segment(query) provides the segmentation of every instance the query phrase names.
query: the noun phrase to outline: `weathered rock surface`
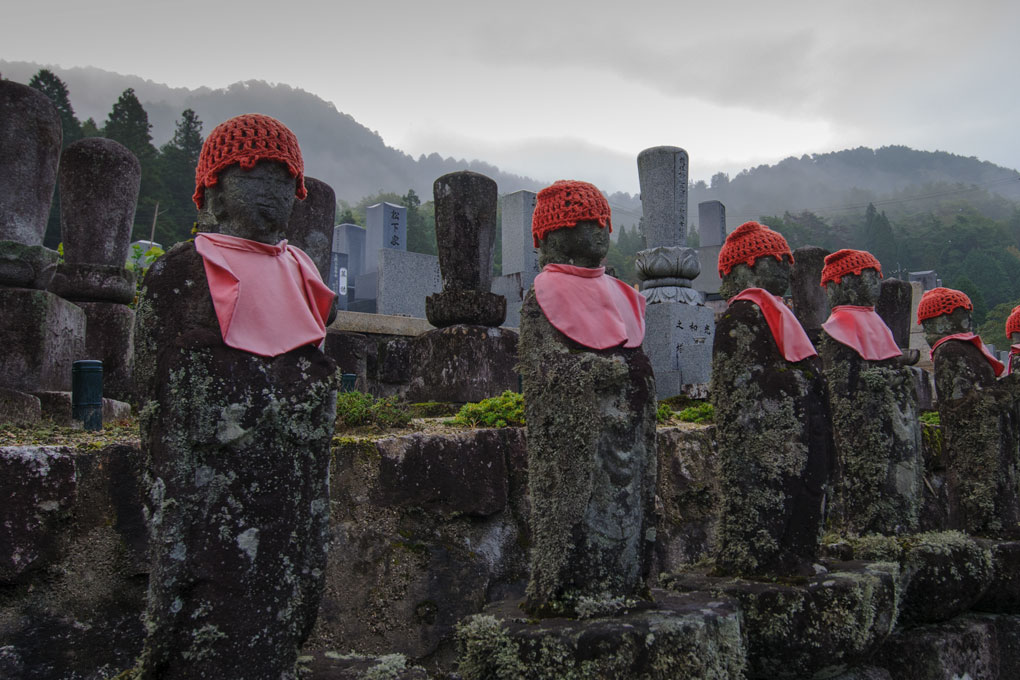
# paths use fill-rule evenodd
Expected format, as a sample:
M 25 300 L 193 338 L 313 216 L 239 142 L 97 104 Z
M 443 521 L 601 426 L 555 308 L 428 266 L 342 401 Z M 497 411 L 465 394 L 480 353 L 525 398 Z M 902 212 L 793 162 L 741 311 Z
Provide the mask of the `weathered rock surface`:
M 473 402 L 498 395 L 507 390 L 518 391 L 518 380 L 516 368 L 518 341 L 518 334 L 512 330 L 473 324 L 469 325 L 453 325 L 425 333 L 409 341 L 408 365 L 410 369 L 408 383 L 404 397 L 411 402 L 422 401 Z
M 892 333 L 898 347 L 902 349 L 909 348 L 910 335 L 913 318 L 911 318 L 913 290 L 909 282 L 893 278 L 887 278 L 882 281 L 880 296 L 875 306 L 875 310 L 882 318 Z
M 127 260 L 141 177 L 141 164 L 132 152 L 115 140 L 99 137 L 93 137 L 74 141 L 62 152 L 59 171 L 61 196 L 61 234 L 64 247 L 64 261 L 69 264 L 98 264 L 122 268 Z
M 79 307 L 47 291 L 18 288 L 0 288 L 0 345 L 5 349 L 0 356 L 0 385 L 25 392 L 45 390 L 71 390 L 71 370 L 73 361 L 83 358 L 85 334 L 85 314 Z
M 655 384 L 650 361 L 640 348 L 595 350 L 577 344 L 555 329 L 541 310 L 532 289 L 522 305 L 519 353 L 528 433 L 529 481 L 533 543 L 528 599 L 528 611 L 545 615 L 570 615 L 580 598 L 639 597 L 645 593 L 655 536 L 654 505 L 657 464 L 655 452 Z
M 51 283 L 56 271 L 59 258 L 58 252 L 39 245 L 26 245 L 12 240 L 0 240 L 0 286 L 38 289 L 45 290 Z
M 870 361 L 864 359 L 853 349 L 836 341 L 822 330 L 818 348 L 823 361 L 828 390 L 836 457 L 830 515 L 835 529 L 860 535 L 872 533 L 893 534 L 917 531 L 922 501 L 923 467 L 919 413 L 912 376 L 909 370 L 897 367 L 896 360 Z
M 103 394 L 109 397 L 121 401 L 129 401 L 134 399 L 133 365 L 134 361 L 134 310 L 126 305 L 106 302 L 77 302 L 76 304 L 84 311 L 87 319 L 86 331 L 85 354 L 86 358 L 102 360 L 103 364 Z
M 334 651 L 314 652 L 302 659 L 302 665 L 306 670 L 308 680 L 428 680 L 429 676 L 424 669 L 411 665 L 402 654 L 390 654 L 378 657 L 361 655 L 356 653 L 342 654 Z
M 59 425 L 66 426 L 72 426 L 80 422 L 72 419 L 72 393 L 67 391 L 41 391 L 33 393 L 35 397 L 39 399 L 44 417 Z M 129 418 L 131 414 L 131 407 L 129 403 L 108 398 L 103 398 L 102 407 L 102 417 L 104 423 L 111 423 Z
M 323 280 L 328 282 L 333 233 L 336 211 L 336 198 L 334 190 L 326 182 L 307 176 L 304 179 L 308 195 L 303 201 L 295 201 L 287 227 L 288 242 L 304 251 L 314 262 Z
M 794 262 L 791 269 L 790 288 L 793 300 L 793 309 L 796 316 L 813 342 L 819 337 L 821 325 L 829 317 L 830 307 L 825 288 L 820 283 L 824 260 L 831 252 L 818 246 L 803 246 L 793 251 Z
M 125 305 L 134 302 L 135 292 L 135 273 L 121 265 L 94 264 L 88 263 L 61 263 L 57 268 L 49 287 L 50 291 L 65 299 L 73 301 L 88 301 L 117 303 Z
M 0 387 L 0 423 L 27 424 L 36 422 L 40 419 L 42 414 L 40 401 L 36 396 L 15 390 Z
M 831 464 L 833 450 L 827 393 L 819 357 L 811 357 L 796 363 L 786 361 L 780 353 L 760 309 L 750 301 L 737 301 L 728 308 L 716 325 L 710 390 L 715 416 L 719 455 L 720 512 L 717 564 L 725 573 L 755 574 L 803 571 L 815 557 L 825 497 L 824 489 Z
M 625 678 L 639 680 L 666 678 L 742 678 L 746 663 L 741 617 L 731 598 L 709 596 L 704 593 L 677 595 L 654 590 L 654 600 L 637 605 L 619 600 L 603 603 L 618 610 L 616 614 L 576 620 L 559 618 L 532 620 L 522 619 L 515 600 L 497 602 L 458 625 L 459 673 L 464 680 L 487 680 L 493 678 L 527 678 L 531 680 L 558 680 L 562 678 Z
M 506 297 L 486 291 L 443 290 L 445 291 L 426 297 L 426 317 L 430 324 L 439 328 L 460 324 L 469 324 L 496 327 L 502 324 L 506 317 Z
M 898 566 L 893 563 L 850 562 L 836 565 L 833 571 L 808 578 L 802 585 L 715 578 L 690 574 L 678 574 L 666 579 L 665 587 L 682 592 L 710 593 L 714 596 L 731 598 L 737 601 L 742 615 L 742 630 L 747 639 L 748 678 L 795 678 L 830 677 L 861 663 L 870 657 L 892 631 L 896 620 L 898 593 Z
M 0 80 L 0 192 L 0 240 L 9 240 L 31 246 L 41 246 L 55 186 L 62 138 L 62 128 L 59 113 L 49 98 L 38 90 L 10 80 Z

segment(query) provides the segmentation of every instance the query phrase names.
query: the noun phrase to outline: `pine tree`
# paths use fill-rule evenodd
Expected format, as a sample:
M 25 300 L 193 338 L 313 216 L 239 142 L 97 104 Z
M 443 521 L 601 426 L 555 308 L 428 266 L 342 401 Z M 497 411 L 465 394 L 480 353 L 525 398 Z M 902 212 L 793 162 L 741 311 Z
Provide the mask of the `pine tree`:
M 132 238 L 137 239 L 149 239 L 154 218 L 157 208 L 161 215 L 166 208 L 166 192 L 162 182 L 158 152 L 152 144 L 151 129 L 147 114 L 131 87 L 127 88 L 114 104 L 103 128 L 103 135 L 122 144 L 136 155 L 141 165 L 141 184 Z M 162 245 L 169 245 L 170 235 L 165 228 L 160 230 L 159 238 L 168 240 Z
M 160 172 L 165 190 L 166 204 L 161 204 L 157 230 L 162 243 L 168 247 L 174 243 L 188 238 L 196 217 L 195 207 L 192 201 L 195 179 L 195 171 L 203 143 L 202 122 L 192 109 L 185 109 L 177 122 L 173 138 L 160 149 Z
M 71 143 L 83 137 L 81 124 L 76 117 L 69 99 L 69 92 L 65 83 L 48 69 L 42 69 L 29 80 L 29 86 L 40 91 L 48 97 L 56 107 L 61 119 L 63 137 L 62 148 L 66 148 Z

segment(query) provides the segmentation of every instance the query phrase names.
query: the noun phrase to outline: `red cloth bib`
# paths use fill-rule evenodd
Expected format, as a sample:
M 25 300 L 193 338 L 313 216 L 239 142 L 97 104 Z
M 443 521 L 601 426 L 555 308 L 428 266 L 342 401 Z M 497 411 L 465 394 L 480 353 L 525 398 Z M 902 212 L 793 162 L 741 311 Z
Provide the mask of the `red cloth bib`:
M 761 288 L 749 288 L 728 300 L 728 304 L 741 300 L 751 301 L 761 309 L 778 348 L 787 361 L 796 362 L 818 354 L 800 323 L 792 312 L 780 298 Z
M 547 264 L 535 278 L 534 287 L 538 304 L 554 327 L 576 342 L 594 349 L 604 349 L 622 345 L 628 348 L 641 346 L 645 331 L 644 315 L 646 299 L 625 283 L 605 274 L 603 267 L 593 269 L 561 264 Z
M 334 293 L 323 283 L 313 262 L 303 251 L 287 244 L 286 240 L 272 245 L 217 233 L 202 233 L 195 237 L 195 250 L 203 257 L 205 271 L 224 343 L 231 347 L 263 356 L 275 356 L 308 344 L 317 344 L 325 337 L 325 320 L 328 316 Z
M 881 317 L 874 311 L 874 307 L 866 306 L 841 305 L 833 308 L 829 318 L 821 326 L 833 339 L 855 350 L 864 360 L 882 360 L 902 355 L 889 328 Z
M 1008 373 L 1011 374 L 1014 372 L 1015 357 L 1020 355 L 1020 344 L 1015 345 L 1011 345 L 1010 349 L 1009 358 Z
M 933 359 L 935 350 L 941 345 L 947 341 L 954 340 L 969 342 L 979 349 L 992 367 L 996 377 L 1000 376 L 1005 369 L 1004 365 L 988 351 L 978 335 L 969 332 L 965 333 L 960 333 L 946 336 L 937 341 L 931 349 L 930 356 Z

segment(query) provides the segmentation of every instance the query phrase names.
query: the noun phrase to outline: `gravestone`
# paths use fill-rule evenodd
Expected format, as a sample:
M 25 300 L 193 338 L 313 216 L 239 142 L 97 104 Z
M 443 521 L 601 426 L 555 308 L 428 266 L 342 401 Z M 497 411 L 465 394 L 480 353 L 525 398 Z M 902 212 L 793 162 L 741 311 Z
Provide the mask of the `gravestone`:
M 517 375 L 514 369 L 517 349 L 517 333 L 498 327 L 505 317 L 506 298 L 490 292 L 497 203 L 496 183 L 487 176 L 464 170 L 442 176 L 434 182 L 438 260 L 420 254 L 422 270 L 404 283 L 405 297 L 412 290 L 416 300 L 441 278 L 442 290 L 424 298 L 426 315 L 430 323 L 438 328 L 411 339 L 409 351 L 410 380 L 406 397 L 412 401 L 476 401 L 517 388 Z M 386 299 L 385 285 L 388 268 L 380 267 L 380 303 Z M 428 272 L 428 263 L 438 261 L 439 271 Z M 409 254 L 393 253 L 402 257 Z
M 830 254 L 828 250 L 814 246 L 803 246 L 793 251 L 794 262 L 792 266 L 790 281 L 794 313 L 812 341 L 817 342 L 820 332 L 821 324 L 829 317 L 830 307 L 825 287 L 820 286 L 821 274 L 826 256 Z
M 379 249 L 391 249 L 401 251 L 406 251 L 406 207 L 386 202 L 382 202 L 368 207 L 366 213 L 365 258 L 363 272 L 368 273 L 378 271 Z
M 442 292 L 442 285 L 439 260 L 433 255 L 387 249 L 381 249 L 379 253 L 376 294 L 375 299 L 377 313 L 390 315 L 411 316 L 417 318 L 426 318 L 428 296 Z
M 535 192 L 521 190 L 504 196 L 502 200 L 501 228 L 502 274 L 493 279 L 491 291 L 505 297 L 507 302 L 506 326 L 515 328 L 519 326 L 521 303 L 539 271 L 537 250 L 534 245 L 531 227 L 536 198 Z
M 338 294 L 341 286 L 341 268 L 345 266 L 346 291 L 344 301 L 338 300 L 338 309 L 351 309 L 354 302 L 358 297 L 356 282 L 357 277 L 363 273 L 366 235 L 365 229 L 357 225 L 346 223 L 334 227 L 331 251 L 331 259 L 329 285 Z M 345 264 L 341 265 L 339 255 L 343 255 Z M 340 303 L 345 306 L 339 308 Z
M 71 386 L 71 366 L 73 361 L 84 358 L 86 315 L 79 307 L 46 290 L 56 270 L 58 254 L 42 245 L 56 179 L 62 134 L 59 114 L 48 97 L 34 89 L 9 80 L 0 79 L 0 319 L 0 342 L 5 350 L 0 355 L 0 387 L 24 393 L 69 390 Z
M 328 280 L 330 269 L 330 260 L 336 209 L 336 198 L 334 190 L 326 182 L 310 177 L 305 177 L 305 185 L 309 194 L 304 200 L 295 202 L 287 229 L 288 241 L 301 249 L 313 259 L 324 281 Z
M 721 246 L 726 236 L 726 216 L 724 203 L 716 200 L 700 202 L 698 206 L 699 216 L 699 247 Z
M 135 301 L 135 271 L 126 268 L 141 176 L 141 167 L 136 157 L 125 147 L 113 140 L 95 137 L 79 140 L 69 145 L 63 154 L 59 171 L 61 191 L 61 231 L 66 262 L 60 264 L 50 286 L 51 291 L 78 304 L 85 312 L 87 320 L 85 346 L 88 357 L 103 361 L 103 385 L 105 395 L 127 402 L 133 398 L 133 334 L 134 312 L 128 305 Z
M 644 348 L 655 371 L 657 395 L 661 399 L 683 393 L 698 397 L 705 397 L 711 369 L 712 341 L 714 333 L 714 312 L 703 304 L 703 295 L 691 284 L 701 272 L 697 251 L 686 247 L 686 223 L 688 156 L 682 148 L 662 146 L 643 150 L 638 157 L 645 239 L 648 249 L 638 253 L 635 264 L 641 283 L 641 292 L 648 302 Z
M 349 258 L 348 254 L 340 252 L 331 252 L 329 277 L 326 280 L 328 285 L 337 295 L 337 309 L 343 311 L 348 309 L 348 294 L 353 291 L 348 282 L 353 280 L 349 277 Z
M 908 272 L 908 280 L 911 282 L 920 282 L 924 291 L 933 289 L 941 285 L 936 270 L 925 270 L 923 271 Z

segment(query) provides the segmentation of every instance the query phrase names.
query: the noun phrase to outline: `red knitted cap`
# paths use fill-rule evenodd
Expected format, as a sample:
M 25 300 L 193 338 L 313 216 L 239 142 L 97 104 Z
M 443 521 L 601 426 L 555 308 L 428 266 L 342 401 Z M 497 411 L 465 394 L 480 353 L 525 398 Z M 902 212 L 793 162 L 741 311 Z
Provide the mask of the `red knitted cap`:
M 1012 333 L 1020 332 L 1020 306 L 1018 306 L 1013 309 L 1006 322 L 1005 327 L 1005 331 L 1007 339 L 1011 339 L 1010 337 Z
M 917 318 L 918 324 L 922 321 L 953 312 L 956 308 L 973 309 L 972 303 L 967 295 L 960 291 L 941 287 L 937 287 L 924 293 L 918 305 Z
M 780 234 L 757 222 L 750 221 L 743 224 L 728 235 L 719 253 L 718 268 L 720 276 L 728 275 L 734 266 L 741 263 L 751 267 L 759 257 L 772 256 L 781 261 L 784 255 L 788 256 L 791 263 L 794 262 L 792 253 L 784 237 Z
M 212 130 L 203 145 L 195 174 L 196 187 L 193 199 L 199 209 L 203 208 L 205 187 L 217 185 L 219 173 L 236 163 L 246 170 L 251 170 L 260 159 L 278 161 L 286 165 L 291 175 L 297 178 L 296 197 L 302 200 L 307 196 L 303 173 L 303 161 L 296 136 L 280 121 L 262 114 L 244 114 L 225 121 Z
M 567 180 L 560 180 L 538 192 L 532 223 L 534 246 L 539 248 L 539 241 L 545 238 L 547 234 L 557 229 L 576 226 L 579 221 L 595 221 L 602 227 L 608 227 L 611 233 L 611 212 L 608 202 L 599 190 L 592 184 L 583 181 Z
M 821 273 L 821 286 L 829 282 L 840 283 L 843 276 L 850 274 L 860 275 L 866 269 L 875 269 L 882 278 L 881 266 L 878 260 L 867 251 L 847 249 L 842 249 L 825 257 L 823 269 Z

